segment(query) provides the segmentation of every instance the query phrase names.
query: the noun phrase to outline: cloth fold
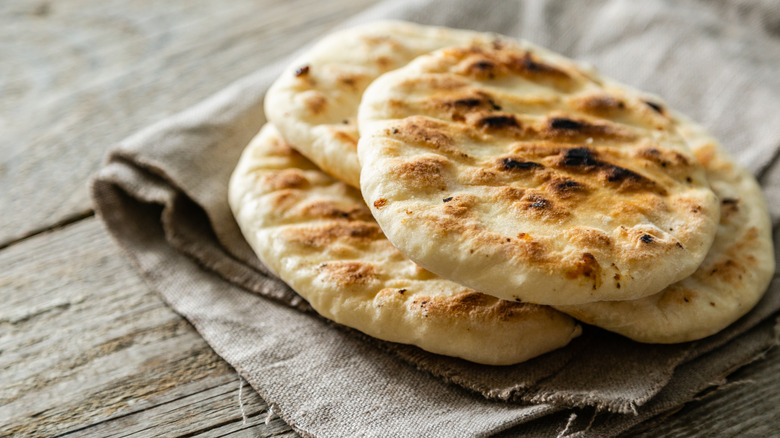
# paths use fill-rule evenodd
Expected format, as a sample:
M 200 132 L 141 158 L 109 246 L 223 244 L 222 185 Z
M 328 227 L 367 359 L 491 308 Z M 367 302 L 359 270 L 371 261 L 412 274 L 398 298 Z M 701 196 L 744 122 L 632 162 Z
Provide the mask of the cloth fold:
M 391 430 L 401 436 L 488 435 L 511 429 L 535 436 L 557 435 L 570 422 L 566 433 L 614 435 L 657 414 L 679 406 L 777 342 L 774 314 L 780 309 L 780 284 L 776 278 L 757 308 L 719 334 L 697 342 L 674 345 L 644 345 L 592 327 L 568 347 L 514 367 L 489 367 L 431 354 L 414 347 L 378 341 L 318 317 L 301 298 L 267 271 L 247 246 L 227 207 L 227 182 L 240 153 L 265 121 L 262 109 L 263 94 L 284 64 L 283 60 L 233 84 L 205 102 L 133 136 L 111 150 L 106 163 L 92 181 L 92 194 L 98 215 L 130 259 L 173 309 L 191 321 L 215 351 L 232 364 L 293 428 L 305 436 L 381 436 Z M 523 38 L 599 67 L 604 73 L 642 89 L 655 92 L 714 131 L 735 156 L 759 175 L 774 174 L 780 143 L 780 43 L 780 10 L 761 3 L 746 5 L 740 13 L 729 2 L 718 3 L 609 0 L 571 3 L 562 1 L 506 1 L 474 2 L 460 0 L 453 2 L 429 1 L 384 2 L 344 24 L 383 18 L 393 18 L 497 32 Z M 776 192 L 778 182 L 770 178 L 763 187 Z

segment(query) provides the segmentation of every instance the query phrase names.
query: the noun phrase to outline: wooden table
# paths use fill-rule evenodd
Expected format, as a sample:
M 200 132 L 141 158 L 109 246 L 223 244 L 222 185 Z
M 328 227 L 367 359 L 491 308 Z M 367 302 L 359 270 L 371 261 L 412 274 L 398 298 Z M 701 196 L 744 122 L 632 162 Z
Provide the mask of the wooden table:
M 94 216 L 85 181 L 96 171 L 107 148 L 144 126 L 193 105 L 232 82 L 327 31 L 345 17 L 371 6 L 375 0 L 234 0 L 230 2 L 195 0 L 165 2 L 117 0 L 4 0 L 0 6 L 0 223 L 0 436 L 224 436 L 292 436 L 296 433 L 268 411 L 268 405 L 246 384 L 242 389 L 237 373 L 215 354 L 185 320 L 171 311 L 131 267 Z M 780 430 L 779 351 L 775 348 L 765 359 L 736 372 L 727 387 L 687 406 L 645 435 L 688 436 L 703 428 L 733 437 L 749 431 L 761 437 Z

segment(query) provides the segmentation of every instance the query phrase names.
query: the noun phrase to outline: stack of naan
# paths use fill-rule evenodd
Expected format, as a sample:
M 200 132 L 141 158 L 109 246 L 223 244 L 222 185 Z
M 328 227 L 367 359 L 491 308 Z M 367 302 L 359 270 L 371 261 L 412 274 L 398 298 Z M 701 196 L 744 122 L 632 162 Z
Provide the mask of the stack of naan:
M 516 364 L 566 345 L 582 332 L 579 320 L 648 344 L 686 342 L 716 333 L 749 311 L 761 298 L 775 269 L 769 218 L 759 187 L 751 174 L 733 161 L 704 129 L 667 106 L 660 98 L 635 91 L 571 60 L 528 43 L 497 35 L 395 22 L 378 22 L 330 34 L 291 64 L 268 91 L 264 105 L 269 122 L 244 151 L 230 182 L 230 205 L 246 238 L 263 263 L 308 301 L 322 316 L 380 339 L 416 345 L 428 351 L 492 365 Z

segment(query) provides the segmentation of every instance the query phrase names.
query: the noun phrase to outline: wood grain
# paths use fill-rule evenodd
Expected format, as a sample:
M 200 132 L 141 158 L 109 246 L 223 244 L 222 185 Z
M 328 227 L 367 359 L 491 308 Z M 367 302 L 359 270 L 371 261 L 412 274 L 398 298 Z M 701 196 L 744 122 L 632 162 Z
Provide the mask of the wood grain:
M 638 438 L 649 438 L 660 437 L 675 438 L 709 436 L 738 437 L 765 437 L 780 436 L 780 380 L 780 348 L 775 347 L 767 353 L 766 357 L 743 368 L 729 376 L 729 383 L 716 390 L 712 390 L 701 396 L 701 400 L 690 403 L 671 416 L 639 426 L 632 432 L 626 435 Z
M 0 266 L 5 267 L 0 286 L 0 333 L 0 436 L 285 436 L 296 436 L 286 424 L 274 415 L 266 426 L 267 404 L 245 384 L 241 395 L 247 421 L 244 425 L 238 399 L 239 380 L 235 371 L 212 351 L 189 324 L 173 312 L 142 281 L 93 217 L 56 231 L 45 233 L 0 251 Z M 630 434 L 644 437 L 730 436 L 770 436 L 780 429 L 780 392 L 780 350 L 774 349 L 766 359 L 749 365 L 729 378 L 735 383 L 685 407 L 679 412 L 648 429 Z
M 107 148 L 142 128 L 201 101 L 228 84 L 297 49 L 349 16 L 375 3 L 375 0 L 300 0 L 278 1 L 237 0 L 226 2 L 207 0 L 183 0 L 167 2 L 112 0 L 106 1 L 80 0 L 42 1 L 13 0 L 0 2 L 0 98 L 0 202 L 1 211 L 0 246 L 43 230 L 53 224 L 88 215 L 91 208 L 85 181 L 98 168 Z
M 0 266 L 4 267 L 0 290 L 0 351 L 0 436 L 47 436 L 65 434 L 101 436 L 130 435 L 193 434 L 219 430 L 221 435 L 252 427 L 262 435 L 291 433 L 291 429 L 277 418 L 266 427 L 267 405 L 248 385 L 244 385 L 242 399 L 248 423 L 244 426 L 238 400 L 239 381 L 237 373 L 215 353 L 186 321 L 172 312 L 135 272 L 96 220 L 92 217 L 58 231 L 36 236 L 0 252 Z

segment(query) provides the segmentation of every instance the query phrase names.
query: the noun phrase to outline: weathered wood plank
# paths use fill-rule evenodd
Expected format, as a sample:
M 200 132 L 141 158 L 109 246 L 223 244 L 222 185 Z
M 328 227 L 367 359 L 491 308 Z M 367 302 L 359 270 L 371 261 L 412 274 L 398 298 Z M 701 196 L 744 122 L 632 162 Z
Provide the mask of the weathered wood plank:
M 208 0 L 184 0 L 161 3 L 149 0 L 129 1 L 62 0 L 58 2 L 14 0 L 0 2 L 0 132 L 0 209 L 3 213 L 0 231 L 0 246 L 73 217 L 82 217 L 91 210 L 86 188 L 87 177 L 96 171 L 107 148 L 145 126 L 199 102 L 235 80 L 292 51 L 320 35 L 349 15 L 374 4 L 376 0 L 289 0 L 237 0 L 225 3 Z
M 283 422 L 276 421 L 265 427 L 266 404 L 248 385 L 244 386 L 242 402 L 250 423 L 244 427 L 238 401 L 238 375 L 232 368 L 214 353 L 187 322 L 172 312 L 135 272 L 96 220 L 91 218 L 57 231 L 30 238 L 0 252 L 0 264 L 3 268 L 0 287 L 0 350 L 0 436 L 46 436 L 75 432 L 79 435 L 107 436 L 109 431 L 155 436 L 168 431 L 197 434 L 216 428 L 227 434 L 254 425 L 252 433 L 267 434 L 291 431 Z M 92 431 L 90 425 L 101 426 Z
M 279 436 L 296 436 L 284 422 L 272 413 L 267 425 L 265 423 L 269 415 L 265 402 L 245 384 L 242 393 L 242 401 L 247 422 L 244 422 L 238 401 L 239 384 L 237 377 L 233 381 L 131 414 L 106 421 L 65 436 L 85 435 L 98 436 L 106 438 L 113 437 L 195 436 L 205 434 L 212 436 L 222 436 L 247 431 L 254 436 L 262 437 Z
M 659 437 L 676 438 L 708 436 L 739 437 L 763 437 L 780 436 L 780 348 L 776 347 L 767 354 L 765 358 L 740 369 L 729 377 L 729 382 L 720 389 L 713 391 L 702 397 L 702 400 L 691 402 L 673 415 L 660 421 L 650 422 L 648 426 L 640 426 L 628 436 L 639 438 L 650 438 Z

